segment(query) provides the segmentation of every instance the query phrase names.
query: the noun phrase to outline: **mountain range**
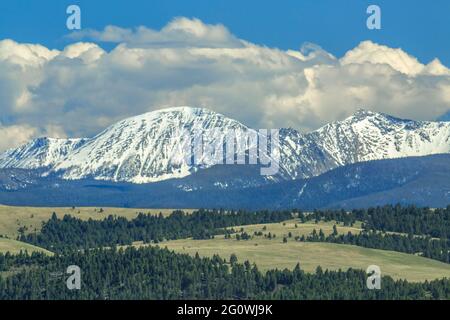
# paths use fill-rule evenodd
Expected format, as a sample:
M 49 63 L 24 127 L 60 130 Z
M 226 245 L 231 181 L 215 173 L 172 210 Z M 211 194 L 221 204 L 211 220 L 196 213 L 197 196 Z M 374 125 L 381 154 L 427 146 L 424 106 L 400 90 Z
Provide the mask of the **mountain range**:
M 224 206 L 258 207 L 262 204 L 270 208 L 297 207 L 357 207 L 368 201 L 378 204 L 399 202 L 429 205 L 443 205 L 450 202 L 447 183 L 441 181 L 434 186 L 432 181 L 423 177 L 446 172 L 442 169 L 450 155 L 450 122 L 417 121 L 400 119 L 386 114 L 360 110 L 346 119 L 328 124 L 312 132 L 303 133 L 291 128 L 279 129 L 279 161 L 279 172 L 274 176 L 261 176 L 259 169 L 261 165 L 227 165 L 191 164 L 188 156 L 176 148 L 176 133 L 183 131 L 193 135 L 200 131 L 216 130 L 217 134 L 209 138 L 211 143 L 224 143 L 226 132 L 230 131 L 260 135 L 258 131 L 223 115 L 204 108 L 176 107 L 152 112 L 126 119 L 112 125 L 94 137 L 70 139 L 39 138 L 0 154 L 0 202 L 12 204 L 65 205 L 82 204 L 87 205 L 158 206 L 171 207 Z M 413 192 L 399 190 L 414 181 L 427 185 L 417 185 Z M 423 197 L 411 195 L 432 186 L 432 194 Z M 119 191 L 123 193 L 123 197 L 115 195 L 115 200 L 108 196 Z M 38 193 L 47 203 L 35 198 Z M 69 192 L 79 200 L 70 199 Z M 87 187 L 92 193 L 87 197 Z M 44 194 L 49 191 L 54 197 Z M 401 169 L 400 164 L 409 170 Z
M 45 169 L 46 174 L 55 174 L 64 179 L 74 180 L 88 178 L 107 181 L 139 183 L 146 183 L 184 177 L 198 170 L 209 166 L 186 163 L 186 155 L 174 151 L 176 133 L 183 130 L 193 136 L 197 130 L 205 130 L 218 129 L 222 134 L 211 139 L 210 143 L 224 141 L 226 132 L 233 130 L 244 133 L 254 130 L 237 121 L 207 109 L 186 107 L 179 107 L 160 110 L 129 118 L 112 125 L 92 138 L 64 139 L 38 138 L 16 149 L 9 150 L 0 155 L 0 168 Z M 385 114 L 359 110 L 350 117 L 342 121 L 331 123 L 315 131 L 304 134 L 292 128 L 280 130 L 280 175 L 286 179 L 310 178 L 335 168 L 358 162 L 414 156 L 420 156 L 450 152 L 450 122 L 423 122 L 399 119 Z

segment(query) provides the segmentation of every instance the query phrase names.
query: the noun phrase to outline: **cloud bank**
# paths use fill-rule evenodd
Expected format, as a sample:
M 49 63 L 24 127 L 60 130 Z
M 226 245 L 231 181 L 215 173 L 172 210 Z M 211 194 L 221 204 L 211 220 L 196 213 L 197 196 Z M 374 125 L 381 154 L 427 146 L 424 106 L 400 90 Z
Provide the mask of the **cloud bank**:
M 96 134 L 106 126 L 122 118 L 170 106 L 187 105 L 209 108 L 256 128 L 292 127 L 304 131 L 312 130 L 328 122 L 341 119 L 361 108 L 388 113 L 401 117 L 426 120 L 435 119 L 450 109 L 450 70 L 436 59 L 425 65 L 400 48 L 391 48 L 365 40 L 338 59 L 315 44 L 305 44 L 298 50 L 283 51 L 254 44 L 237 38 L 222 25 L 208 25 L 196 19 L 177 18 L 160 30 L 145 28 L 125 29 L 110 25 L 101 31 L 87 30 L 69 35 L 74 42 L 61 51 L 49 49 L 39 44 L 25 44 L 6 39 L 0 42 L 0 150 L 17 145 L 33 137 L 47 135 L 55 137 L 84 137 Z M 93 42 L 116 42 L 115 48 L 108 52 Z

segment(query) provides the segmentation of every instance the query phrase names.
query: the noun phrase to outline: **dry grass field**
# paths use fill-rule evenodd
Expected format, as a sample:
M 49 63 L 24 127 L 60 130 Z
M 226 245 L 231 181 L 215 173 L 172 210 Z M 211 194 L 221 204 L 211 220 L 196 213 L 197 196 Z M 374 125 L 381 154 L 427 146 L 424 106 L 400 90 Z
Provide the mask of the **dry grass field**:
M 318 232 L 321 228 L 326 235 L 332 232 L 333 223 L 305 224 L 297 223 L 296 229 L 294 220 L 283 223 L 245 226 L 241 227 L 248 233 L 252 235 L 254 231 L 260 231 L 266 234 L 270 233 L 277 236 L 273 239 L 268 239 L 263 236 L 254 236 L 252 240 L 239 241 L 234 238 L 226 239 L 222 235 L 210 240 L 194 240 L 190 239 L 167 241 L 159 244 L 160 247 L 166 247 L 177 252 L 194 255 L 198 252 L 201 256 L 210 256 L 217 254 L 227 259 L 234 253 L 240 262 L 247 260 L 256 264 L 262 270 L 292 268 L 299 262 L 302 269 L 308 272 L 314 272 L 319 265 L 324 269 L 335 270 L 352 268 L 365 270 L 370 264 L 378 265 L 384 275 L 389 275 L 396 279 L 406 279 L 413 282 L 436 279 L 445 277 L 450 278 L 450 265 L 434 260 L 414 255 L 391 251 L 366 248 L 356 246 L 328 243 L 312 243 L 295 241 L 294 237 L 309 234 L 315 228 Z M 345 233 L 349 231 L 356 233 L 361 229 L 337 226 L 338 233 Z M 293 238 L 288 238 L 287 243 L 283 243 L 283 237 L 288 236 L 290 231 Z
M 0 238 L 0 253 L 4 253 L 9 252 L 13 254 L 19 253 L 21 251 L 26 251 L 29 253 L 35 252 L 35 251 L 39 252 L 43 252 L 49 254 L 53 254 L 49 251 L 23 242 L 17 241 L 12 239 Z
M 16 238 L 18 234 L 18 229 L 22 227 L 26 228 L 27 232 L 32 232 L 39 231 L 43 222 L 49 220 L 55 211 L 58 217 L 62 217 L 67 214 L 86 220 L 89 219 L 103 219 L 110 215 L 122 216 L 131 219 L 135 217 L 140 212 L 148 214 L 158 214 L 169 215 L 174 210 L 170 209 L 157 209 L 115 208 L 83 207 L 68 208 L 60 207 L 56 208 L 38 207 L 17 207 L 0 205 L 0 235 L 5 235 L 11 238 Z M 194 210 L 186 209 L 185 212 L 191 212 Z

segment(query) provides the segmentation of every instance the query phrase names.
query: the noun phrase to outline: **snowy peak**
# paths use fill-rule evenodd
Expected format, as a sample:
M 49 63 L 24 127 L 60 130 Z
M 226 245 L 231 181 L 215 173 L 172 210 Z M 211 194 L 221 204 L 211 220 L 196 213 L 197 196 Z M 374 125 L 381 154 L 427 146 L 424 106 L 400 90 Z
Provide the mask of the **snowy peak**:
M 358 120 L 379 115 L 381 115 L 383 114 L 360 108 L 352 115 L 347 119 L 358 119 Z
M 123 120 L 109 127 L 76 150 L 53 168 L 54 172 L 61 172 L 63 177 L 67 179 L 76 179 L 92 177 L 102 180 L 125 181 L 137 183 L 145 183 L 186 176 L 202 167 L 190 164 L 185 155 L 176 149 L 180 132 L 193 136 L 198 132 L 215 129 L 219 129 L 219 136 L 210 137 L 212 143 L 222 140 L 226 131 L 239 129 L 243 131 L 250 130 L 243 124 L 207 109 L 184 107 L 176 107 L 147 113 Z
M 8 151 L 0 155 L 0 168 L 46 169 L 48 174 L 53 173 L 65 179 L 75 179 L 92 178 L 102 180 L 147 183 L 173 178 L 180 178 L 202 169 L 210 167 L 207 163 L 191 164 L 186 155 L 178 147 L 181 132 L 192 137 L 201 132 L 207 132 L 207 143 L 218 145 L 224 141 L 226 133 L 232 130 L 241 134 L 256 133 L 256 131 L 235 120 L 207 109 L 187 107 L 176 107 L 159 110 L 128 118 L 111 125 L 93 138 L 85 139 L 60 139 L 42 138 L 34 140 L 16 149 Z M 337 167 L 364 161 L 446 153 L 450 153 L 450 122 L 435 122 L 404 120 L 386 114 L 360 109 L 351 116 L 341 121 L 330 123 L 315 131 L 304 134 L 294 129 L 290 128 L 280 130 L 280 171 L 277 178 L 292 179 L 307 178 L 319 175 Z
M 324 126 L 324 128 L 335 123 L 343 125 L 349 125 L 360 122 L 368 121 L 376 125 L 385 125 L 389 126 L 391 124 L 400 122 L 407 123 L 416 122 L 408 119 L 403 119 L 395 117 L 391 115 L 379 112 L 376 112 L 360 108 L 347 118 L 341 121 L 334 122 Z
M 83 145 L 88 139 L 59 139 L 43 137 L 35 139 L 24 145 L 16 149 L 11 149 L 0 155 L 0 168 L 10 168 L 33 169 L 47 167 L 51 167 L 61 161 L 72 152 Z
M 445 123 L 422 121 L 404 120 L 381 113 L 359 110 L 352 116 L 342 121 L 329 124 L 310 134 L 311 138 L 317 141 L 321 148 L 325 151 L 340 165 L 363 161 L 414 156 L 420 156 L 439 153 L 450 153 L 450 125 Z
M 303 135 L 294 129 L 283 129 L 280 134 L 285 152 L 291 156 L 287 159 L 281 159 L 283 166 L 289 169 L 290 176 L 294 178 L 307 178 L 321 174 L 337 167 L 365 161 L 397 158 L 415 156 L 422 156 L 443 153 L 450 153 L 450 123 L 406 120 L 397 118 L 386 114 L 360 109 L 344 120 L 330 123 L 315 131 Z
M 128 118 L 113 124 L 97 135 L 88 139 L 60 139 L 42 138 L 34 140 L 23 146 L 0 155 L 0 168 L 21 168 L 25 169 L 48 168 L 48 173 L 56 173 L 66 179 L 72 179 L 93 178 L 101 180 L 124 181 L 138 183 L 145 183 L 186 176 L 208 165 L 191 165 L 176 146 L 180 133 L 193 136 L 199 132 L 216 129 L 219 133 L 214 136 L 209 136 L 209 142 L 213 143 L 224 140 L 224 134 L 229 130 L 235 130 L 239 132 L 253 131 L 239 122 L 207 109 L 182 106 L 159 110 Z

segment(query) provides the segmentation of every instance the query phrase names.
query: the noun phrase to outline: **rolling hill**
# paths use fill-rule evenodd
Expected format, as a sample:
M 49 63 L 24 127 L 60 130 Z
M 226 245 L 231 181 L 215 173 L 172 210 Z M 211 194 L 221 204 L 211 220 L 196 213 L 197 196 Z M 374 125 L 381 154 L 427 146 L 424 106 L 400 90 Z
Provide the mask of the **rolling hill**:
M 382 274 L 391 276 L 396 279 L 405 279 L 414 282 L 446 277 L 450 278 L 450 268 L 448 264 L 414 255 L 384 250 L 371 249 L 355 246 L 330 243 L 298 242 L 292 239 L 296 236 L 310 233 L 314 229 L 322 229 L 326 235 L 332 232 L 332 224 L 299 224 L 295 228 L 295 220 L 282 223 L 241 226 L 247 233 L 251 234 L 255 231 L 260 231 L 266 234 L 275 234 L 276 238 L 270 240 L 261 236 L 248 240 L 225 239 L 221 236 L 217 236 L 213 239 L 207 240 L 197 240 L 187 239 L 167 241 L 159 244 L 162 248 L 166 247 L 179 253 L 187 253 L 191 255 L 198 253 L 202 256 L 211 256 L 218 254 L 227 260 L 233 252 L 241 263 L 247 260 L 257 265 L 259 269 L 264 270 L 277 269 L 281 270 L 285 268 L 293 269 L 298 262 L 301 268 L 308 272 L 314 272 L 319 264 L 323 269 L 336 270 L 346 270 L 350 268 L 366 270 L 369 265 L 376 265 L 381 268 Z M 344 233 L 349 231 L 358 232 L 357 228 L 344 227 L 338 226 L 338 233 Z M 293 238 L 288 238 L 288 242 L 283 244 L 283 237 L 287 237 L 290 231 Z M 235 231 L 241 228 L 235 226 Z

